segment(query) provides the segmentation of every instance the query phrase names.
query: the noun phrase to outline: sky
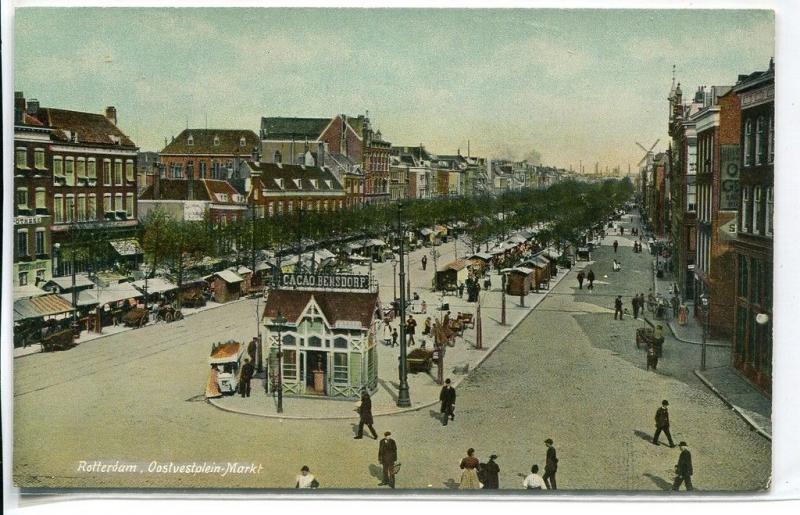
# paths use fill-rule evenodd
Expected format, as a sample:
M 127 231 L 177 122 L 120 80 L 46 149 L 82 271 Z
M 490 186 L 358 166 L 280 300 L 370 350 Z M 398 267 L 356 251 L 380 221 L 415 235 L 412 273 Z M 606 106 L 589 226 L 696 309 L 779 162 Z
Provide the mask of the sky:
M 602 169 L 635 167 L 644 154 L 634 142 L 666 150 L 668 103 L 673 64 L 685 98 L 702 85 L 733 85 L 738 75 L 765 69 L 774 53 L 774 18 L 771 10 L 664 10 L 310 9 L 196 8 L 20 8 L 15 11 L 15 89 L 45 106 L 101 113 L 108 104 L 117 107 L 119 127 L 143 150 L 160 151 L 165 141 L 187 127 L 259 129 L 261 116 L 327 117 L 368 113 L 373 124 L 393 145 L 423 145 L 434 153 L 451 154 L 460 151 L 491 158 L 522 158 L 536 150 L 545 164 L 592 172 L 597 161 Z

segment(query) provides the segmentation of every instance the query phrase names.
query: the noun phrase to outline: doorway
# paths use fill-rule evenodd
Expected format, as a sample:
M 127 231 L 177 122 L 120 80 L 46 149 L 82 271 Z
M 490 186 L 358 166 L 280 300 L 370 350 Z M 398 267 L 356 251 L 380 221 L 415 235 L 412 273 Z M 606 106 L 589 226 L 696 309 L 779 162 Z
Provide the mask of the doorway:
M 306 393 L 313 395 L 327 395 L 327 390 L 327 353 L 322 351 L 306 351 L 306 366 L 305 387 Z

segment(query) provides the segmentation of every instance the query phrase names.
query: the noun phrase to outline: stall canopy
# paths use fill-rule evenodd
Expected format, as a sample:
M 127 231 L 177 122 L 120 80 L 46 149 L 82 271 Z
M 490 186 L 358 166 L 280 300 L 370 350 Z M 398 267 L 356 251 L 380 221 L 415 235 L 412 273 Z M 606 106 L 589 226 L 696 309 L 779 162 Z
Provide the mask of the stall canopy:
M 552 247 L 547 247 L 542 253 L 542 254 L 551 259 L 557 259 L 561 256 L 560 255 L 556 249 Z
M 243 266 L 239 266 L 236 271 L 237 274 L 241 276 L 252 273 L 252 269 L 251 271 L 248 267 Z
M 514 244 L 524 243 L 527 241 L 526 238 L 520 235 L 515 235 L 508 238 L 507 242 Z
M 63 276 L 59 277 L 53 277 L 44 284 L 43 289 L 60 293 L 68 292 L 72 290 L 72 276 Z M 76 274 L 75 279 L 75 288 L 77 289 L 95 286 L 93 282 L 89 279 L 87 275 L 83 274 Z
M 234 272 L 226 269 L 227 270 L 222 270 L 211 275 L 217 276 L 224 280 L 225 282 L 230 283 L 235 283 L 242 282 L 244 279 Z
M 57 294 L 50 294 L 32 298 L 19 299 L 14 302 L 14 321 L 52 316 L 74 311 L 70 302 Z
M 121 256 L 130 256 L 139 255 L 143 253 L 138 241 L 134 238 L 129 238 L 127 239 L 122 239 L 110 240 L 109 242 L 113 249 Z
M 143 293 L 147 292 L 149 294 L 164 293 L 178 289 L 177 285 L 174 284 L 162 277 L 155 277 L 147 280 L 146 289 L 145 288 L 145 280 L 138 280 L 131 283 L 135 288 Z
M 84 290 L 78 292 L 78 307 L 97 305 L 102 305 L 119 302 L 128 299 L 133 299 L 142 297 L 142 293 L 134 287 L 132 283 L 120 283 L 111 285 L 107 288 L 96 288 Z M 60 295 L 65 299 L 71 302 L 71 293 Z
M 36 297 L 41 296 L 46 294 L 47 292 L 36 286 L 32 284 L 27 285 L 14 287 L 13 294 L 15 300 L 25 298 Z
M 265 260 L 266 261 L 260 261 L 256 263 L 255 271 L 258 272 L 264 271 L 266 270 L 270 270 L 274 268 L 274 264 L 271 263 Z
M 487 262 L 491 260 L 493 256 L 489 253 L 481 252 L 479 252 L 474 254 L 469 257 L 470 260 L 477 259 Z

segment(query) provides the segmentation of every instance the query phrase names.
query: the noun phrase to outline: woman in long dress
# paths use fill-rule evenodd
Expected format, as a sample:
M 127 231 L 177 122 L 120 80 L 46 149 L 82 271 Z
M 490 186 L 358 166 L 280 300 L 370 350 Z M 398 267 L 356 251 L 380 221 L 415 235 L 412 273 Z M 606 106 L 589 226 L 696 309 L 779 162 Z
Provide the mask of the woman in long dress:
M 205 393 L 205 398 L 215 398 L 222 397 L 222 394 L 219 388 L 218 377 L 219 373 L 218 368 L 216 364 L 211 366 L 211 367 Z
M 460 481 L 460 489 L 480 489 L 481 487 L 477 473 L 477 469 L 479 465 L 479 460 L 473 456 L 474 452 L 473 448 L 467 449 L 467 456 L 461 460 L 460 467 L 463 470 Z

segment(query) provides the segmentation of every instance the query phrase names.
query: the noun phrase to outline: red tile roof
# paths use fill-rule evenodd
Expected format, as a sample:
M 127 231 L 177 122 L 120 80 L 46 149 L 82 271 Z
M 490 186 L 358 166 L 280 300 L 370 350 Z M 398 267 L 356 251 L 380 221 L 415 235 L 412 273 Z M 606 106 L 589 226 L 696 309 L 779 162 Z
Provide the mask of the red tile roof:
M 50 108 L 40 108 L 36 116 L 45 126 L 56 129 L 52 135 L 53 139 L 69 142 L 71 138 L 63 131 L 68 131 L 73 134 L 77 134 L 77 143 L 136 147 L 135 143 L 116 126 L 102 114 L 98 114 Z M 118 138 L 119 143 L 115 142 Z
M 231 155 L 238 154 L 244 156 L 249 155 L 254 148 L 260 148 L 260 141 L 256 133 L 251 130 L 241 129 L 185 129 L 161 151 L 161 155 L 168 154 L 208 154 Z M 188 144 L 190 134 L 192 138 L 192 145 Z M 243 136 L 245 140 L 244 145 L 240 144 Z
M 226 181 L 213 179 L 194 179 L 193 189 L 194 193 L 194 200 L 201 201 L 211 201 L 217 204 L 243 205 L 245 199 L 237 190 Z M 149 185 L 139 196 L 139 200 L 175 200 L 184 201 L 188 200 L 188 179 L 171 179 L 161 178 L 159 186 L 160 194 L 159 199 L 154 199 L 154 185 Z M 226 200 L 221 200 L 218 194 L 226 195 Z M 236 196 L 240 196 L 240 202 L 235 201 Z
M 266 301 L 263 314 L 264 318 L 272 319 L 276 317 L 279 311 L 290 323 L 296 323 L 299 319 L 301 314 L 313 297 L 328 321 L 333 324 L 340 320 L 359 321 L 364 329 L 370 327 L 379 301 L 377 293 L 317 291 L 281 290 L 275 290 L 270 293 Z

